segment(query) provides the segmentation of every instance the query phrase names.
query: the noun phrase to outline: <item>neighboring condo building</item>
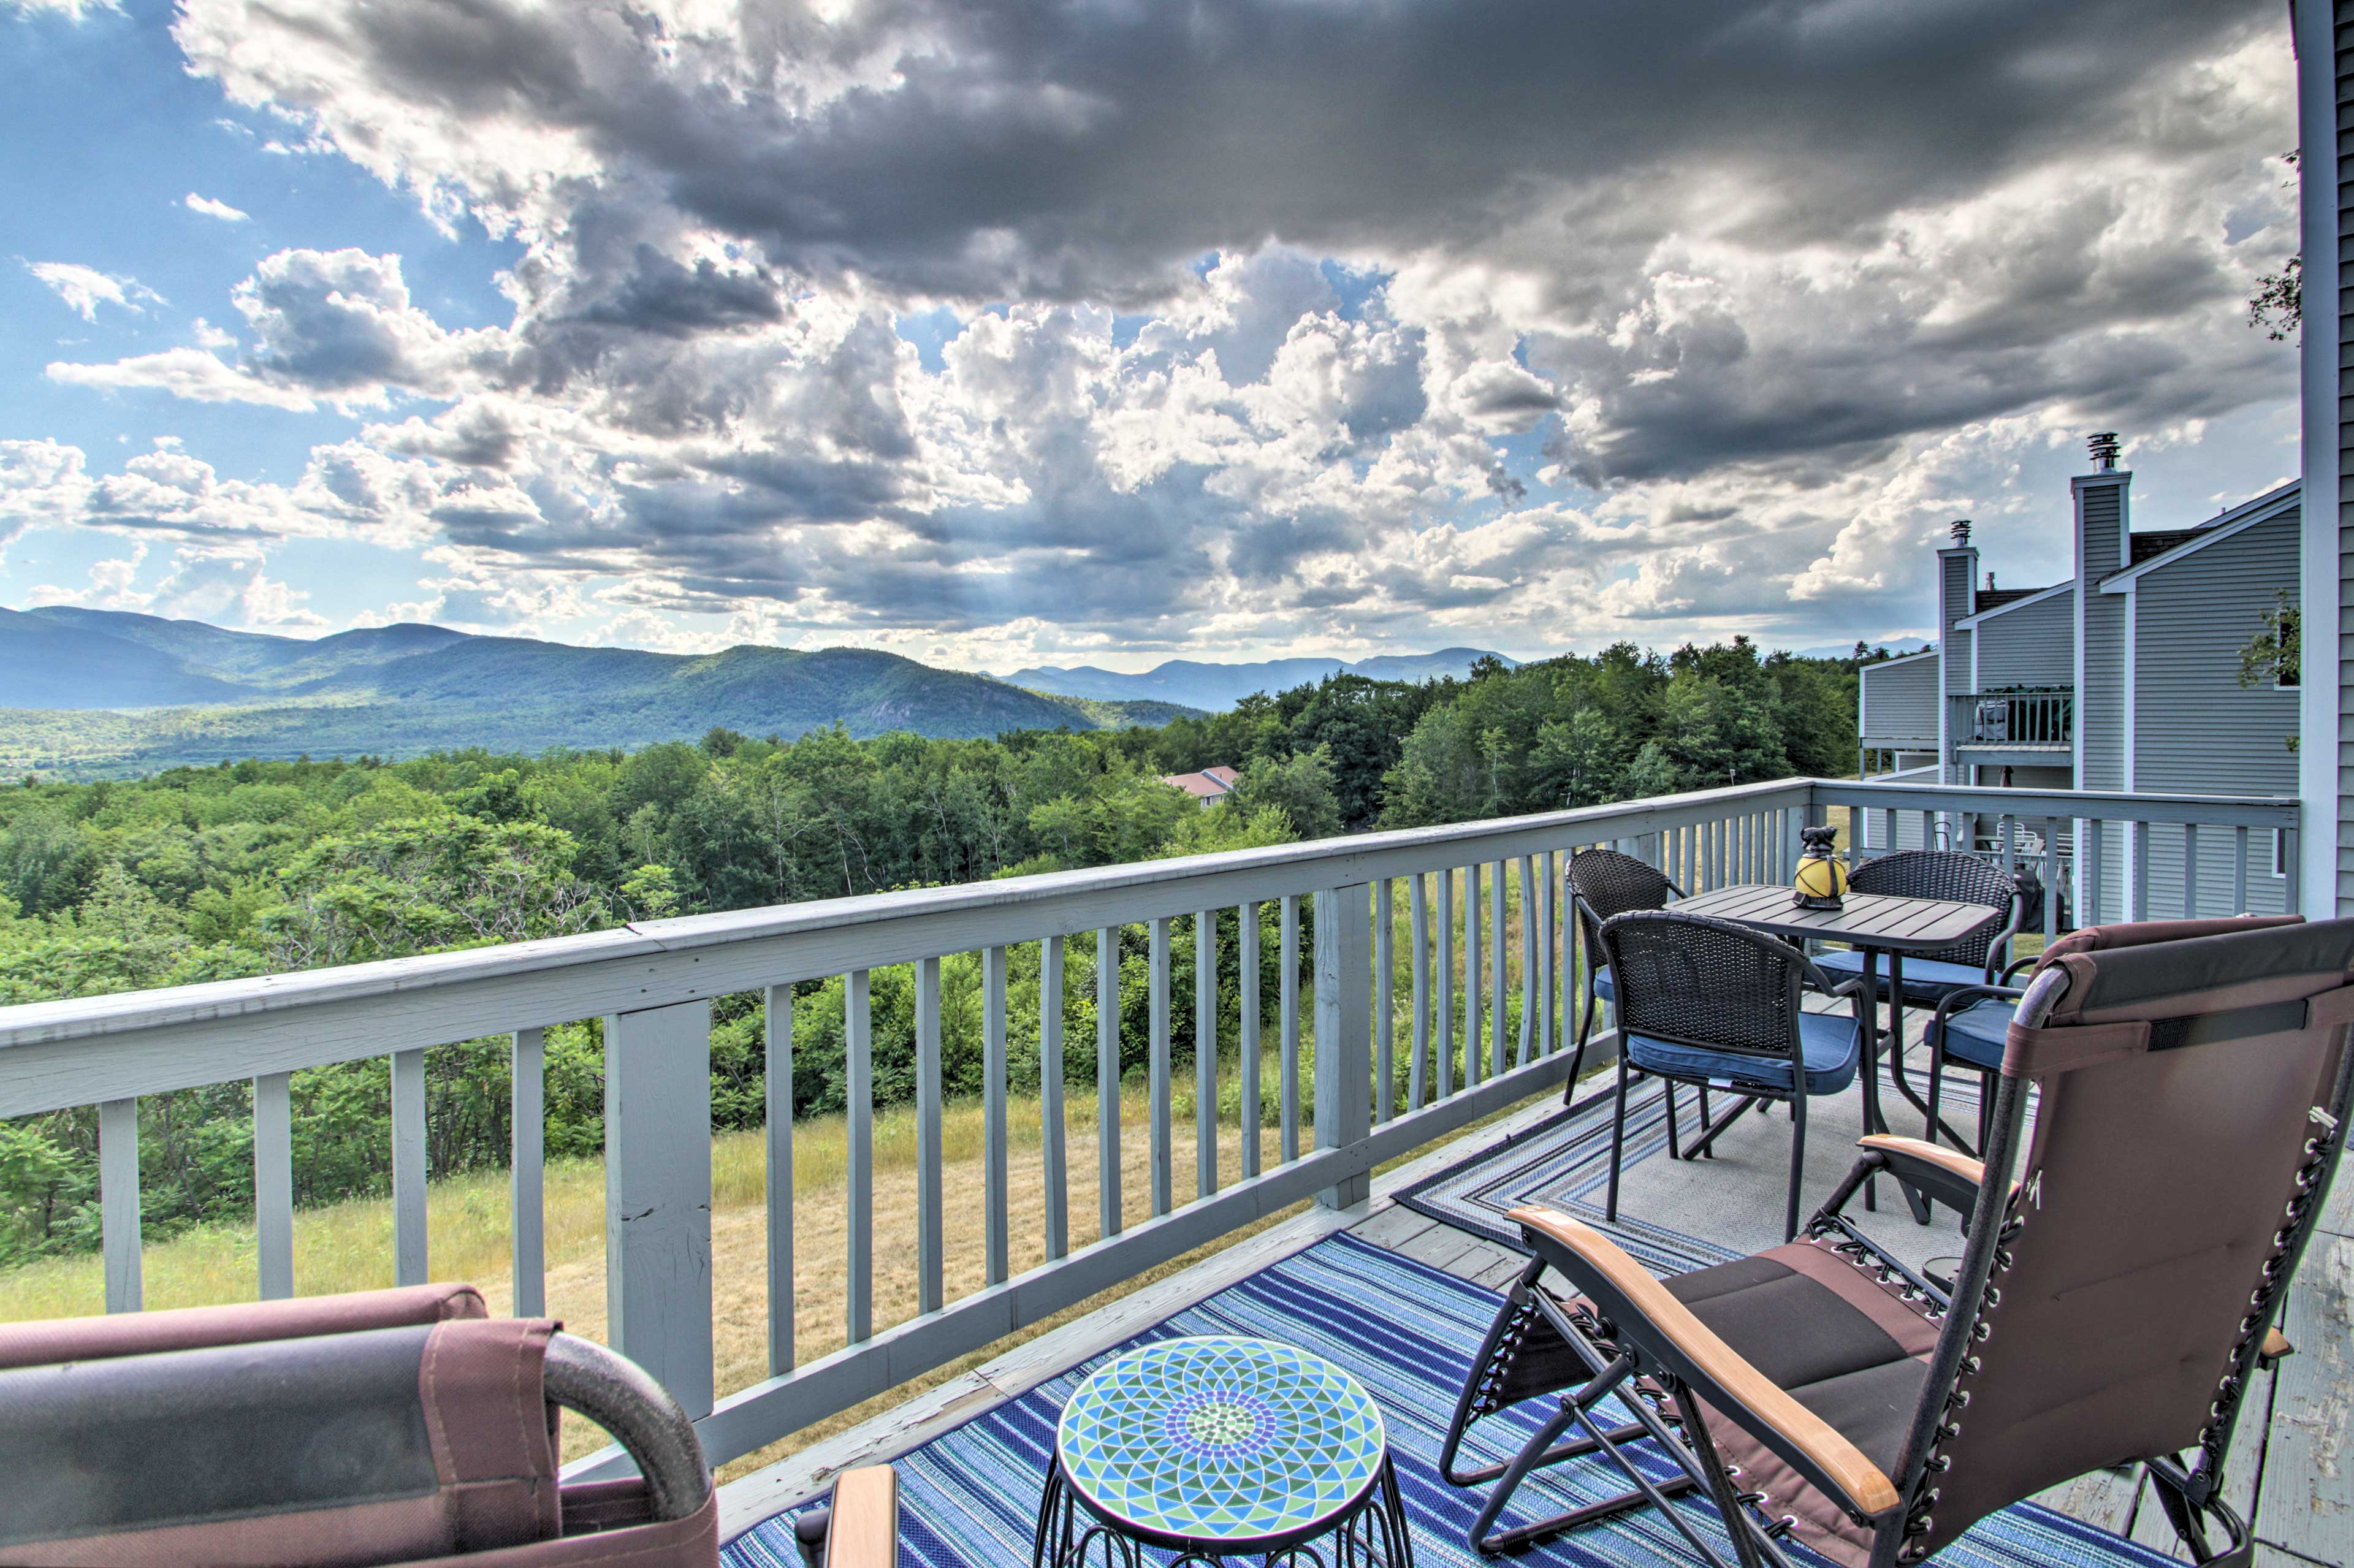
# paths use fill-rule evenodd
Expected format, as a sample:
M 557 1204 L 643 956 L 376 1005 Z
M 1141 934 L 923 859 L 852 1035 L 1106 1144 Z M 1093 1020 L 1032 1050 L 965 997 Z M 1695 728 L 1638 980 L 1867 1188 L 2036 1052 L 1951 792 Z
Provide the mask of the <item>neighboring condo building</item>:
M 2072 480 L 2075 575 L 2041 588 L 1996 588 L 1964 522 L 1938 554 L 1939 641 L 1933 650 L 1862 667 L 1859 707 L 1860 770 L 1869 778 L 1996 787 L 2291 797 L 2298 792 L 2299 693 L 2294 675 L 2266 669 L 2244 684 L 2243 650 L 2298 603 L 2300 486 L 2293 482 L 2190 529 L 2133 532 L 2130 471 L 2115 469 L 2115 438 L 2093 438 L 2094 471 Z M 2178 831 L 2163 826 L 2103 837 L 2103 915 L 2125 916 L 2141 877 L 2152 907 L 2171 908 L 2185 878 L 2185 847 Z M 2199 839 L 2198 891 L 2201 913 L 2229 914 L 2239 895 L 2239 847 L 2233 833 L 2211 828 Z M 2287 865 L 2265 834 L 2249 852 L 2248 909 L 2282 909 Z M 1864 822 L 1863 847 L 1918 846 L 1925 828 L 1917 813 Z M 1984 844 L 1999 825 L 1983 819 L 1963 828 Z M 2073 859 L 2075 829 L 2062 825 L 2062 856 Z M 1957 837 L 1946 825 L 1930 822 L 1932 838 Z

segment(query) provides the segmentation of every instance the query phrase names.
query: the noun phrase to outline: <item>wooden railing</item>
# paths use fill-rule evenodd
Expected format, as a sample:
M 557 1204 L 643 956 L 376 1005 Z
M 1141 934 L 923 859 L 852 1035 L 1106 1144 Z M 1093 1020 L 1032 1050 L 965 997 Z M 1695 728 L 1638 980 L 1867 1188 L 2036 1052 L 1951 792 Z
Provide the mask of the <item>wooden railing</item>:
M 1660 863 L 1689 891 L 1789 875 L 1800 826 L 1830 810 L 1914 813 L 1956 832 L 1992 816 L 2015 858 L 2017 823 L 2099 823 L 2146 835 L 2159 823 L 2247 835 L 2296 830 L 2296 802 L 1955 789 L 1793 779 L 1548 814 L 1100 869 L 651 922 L 599 934 L 236 981 L 0 1009 L 0 1117 L 97 1105 L 107 1308 L 141 1306 L 137 1097 L 251 1080 L 259 1294 L 292 1295 L 294 1247 L 289 1074 L 337 1062 L 390 1057 L 394 1278 L 427 1279 L 425 1050 L 493 1034 L 512 1036 L 514 1303 L 519 1314 L 544 1309 L 542 1044 L 548 1025 L 603 1018 L 608 1335 L 689 1407 L 715 1464 L 745 1455 L 1304 1198 L 1339 1207 L 1363 1201 L 1373 1168 L 1560 1082 L 1569 1072 L 1583 959 L 1560 887 L 1568 855 L 1608 844 Z M 714 1380 L 710 1039 L 712 999 L 751 991 L 767 996 L 768 1379 L 720 1397 Z M 791 1091 L 795 982 L 843 976 L 847 1118 L 843 1349 L 802 1361 L 795 1346 Z M 913 965 L 917 1150 L 916 1316 L 875 1324 L 873 971 Z M 982 969 L 982 1284 L 950 1300 L 944 1266 L 940 960 L 977 951 Z M 1196 966 L 1194 1181 L 1182 1200 L 1172 1165 L 1172 932 L 1191 920 L 1198 941 L 1235 919 L 1238 974 L 1259 975 L 1260 907 L 1274 905 L 1280 961 L 1268 1039 L 1259 985 L 1240 986 L 1239 1041 L 1220 1041 L 1215 966 Z M 1009 949 L 1037 944 L 1044 1263 L 1012 1274 L 1009 1197 Z M 1069 1247 L 1063 988 L 1069 943 L 1095 943 L 1098 1241 Z M 1137 927 L 1148 955 L 1149 1219 L 1123 1223 L 1119 934 Z M 1278 1054 L 1275 1160 L 1246 1136 L 1236 1178 L 1222 1180 L 1214 1128 L 1221 1050 L 1231 1044 L 1239 1064 L 1242 1126 L 1259 1128 L 1263 1052 Z M 1506 948 L 1510 907 L 1520 909 L 1517 966 Z M 1589 1063 L 1608 1060 L 1616 1040 L 1599 1030 Z

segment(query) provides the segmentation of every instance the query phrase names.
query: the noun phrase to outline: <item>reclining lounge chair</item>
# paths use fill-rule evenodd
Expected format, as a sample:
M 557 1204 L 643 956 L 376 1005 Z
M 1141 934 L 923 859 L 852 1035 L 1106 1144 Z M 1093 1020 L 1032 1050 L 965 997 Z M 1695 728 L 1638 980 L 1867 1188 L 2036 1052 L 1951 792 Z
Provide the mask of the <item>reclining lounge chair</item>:
M 1745 1259 L 1658 1281 L 1596 1229 L 1542 1207 L 1514 1212 L 1532 1254 L 1472 1365 L 1440 1463 L 1455 1484 L 1497 1483 L 1471 1532 L 1479 1550 L 1499 1552 L 1636 1507 L 1660 1506 L 1702 1562 L 1723 1565 L 1722 1547 L 1668 1505 L 1669 1496 L 1703 1490 L 1717 1508 L 1743 1568 L 1786 1564 L 1785 1534 L 1850 1568 L 1921 1563 L 1988 1513 L 2092 1469 L 2139 1463 L 2194 1561 L 2239 1566 L 2253 1560 L 2250 1531 L 2222 1500 L 2221 1466 L 2253 1370 L 2285 1349 L 2273 1330 L 2338 1160 L 2353 1084 L 2354 919 L 2306 925 L 2247 925 L 2172 941 L 2166 927 L 2093 927 L 2057 943 L 2029 986 L 2008 1039 L 1985 1162 L 1914 1139 L 1878 1135 L 1798 1242 Z M 1966 1216 L 1968 1240 L 1950 1289 L 1914 1274 L 1849 1226 L 1840 1211 L 1867 1176 L 1883 1171 Z M 1617 1466 L 1635 1489 L 1575 1512 L 1495 1530 L 1516 1488 L 1536 1468 L 1598 1453 Z M 1543 1394 L 1559 1396 L 1559 1410 L 1508 1465 L 1459 1465 L 1463 1435 L 1484 1415 Z M 1668 1483 L 1651 1481 L 1622 1448 L 1646 1440 L 1676 1466 Z M 2031 1087 L 2038 1096 L 2031 1141 L 2026 1128 Z M 1634 1419 L 1604 1414 L 1610 1394 Z
M 423 1564 L 462 1563 L 472 1568 L 716 1568 L 716 1493 L 694 1427 L 677 1404 L 634 1363 L 546 1319 L 492 1319 L 471 1286 L 438 1285 L 329 1297 L 0 1326 L 0 1467 L 9 1496 L 0 1510 L 0 1562 L 34 1568 Z M 846 1473 L 838 1484 L 830 1568 L 888 1568 L 896 1498 L 886 1468 Z M 631 1479 L 561 1485 L 557 1478 L 559 1406 L 584 1414 L 620 1441 L 642 1472 Z

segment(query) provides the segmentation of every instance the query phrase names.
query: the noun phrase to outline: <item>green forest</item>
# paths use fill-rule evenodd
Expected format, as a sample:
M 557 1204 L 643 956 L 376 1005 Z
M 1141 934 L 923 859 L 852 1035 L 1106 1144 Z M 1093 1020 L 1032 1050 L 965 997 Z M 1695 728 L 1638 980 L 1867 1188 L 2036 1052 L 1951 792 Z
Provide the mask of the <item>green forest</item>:
M 932 885 L 1577 806 L 1799 774 L 1843 776 L 1852 770 L 1857 662 L 1762 654 L 1742 639 L 1658 655 L 1627 645 L 1511 668 L 1487 660 L 1466 679 L 1408 686 L 1346 675 L 1150 729 L 1020 731 L 981 741 L 820 730 L 790 741 L 715 728 L 698 742 L 513 756 L 462 749 L 409 760 L 248 760 L 83 784 L 25 780 L 0 792 L 0 1005 L 319 967 L 598 929 L 633 920 Z M 146 1235 L 248 1217 L 252 1199 L 250 1086 L 239 1082 L 143 1099 L 140 1145 Z M 0 1265 L 95 1246 L 99 1238 L 95 1110 L 80 1109 L 0 1123 Z M 388 1179 L 388 1068 L 374 1059 L 302 1072 L 293 1077 L 296 1201 L 315 1204 L 386 1190 Z M 429 1167 L 437 1175 L 503 1163 L 508 1142 L 507 1047 L 503 1036 L 429 1052 Z M 601 1149 L 600 1029 L 590 1020 L 547 1031 L 547 1149 L 552 1159 Z M 720 1128 L 758 1125 L 765 1104 L 762 1002 L 747 995 L 719 999 L 713 1037 L 714 1118 Z M 841 980 L 797 987 L 792 1097 L 797 1116 L 843 1108 Z M 912 980 L 903 968 L 873 976 L 877 1102 L 913 1097 Z M 949 1094 L 975 1093 L 981 1070 L 979 965 L 944 963 L 944 1063 Z M 1093 945 L 1074 943 L 1066 988 L 1066 1071 L 1093 1081 Z M 1013 1076 L 1034 1084 L 1036 1070 L 1035 945 L 1015 950 Z M 1141 1071 L 1146 980 L 1141 932 L 1121 950 L 1124 1071 Z M 1225 763 L 1242 770 L 1235 794 L 1206 810 L 1158 777 Z M 1174 1039 L 1192 1039 L 1191 923 L 1177 938 Z M 1238 1002 L 1230 955 L 1221 1003 L 1230 1038 Z M 1273 988 L 1279 959 L 1269 930 L 1259 983 Z

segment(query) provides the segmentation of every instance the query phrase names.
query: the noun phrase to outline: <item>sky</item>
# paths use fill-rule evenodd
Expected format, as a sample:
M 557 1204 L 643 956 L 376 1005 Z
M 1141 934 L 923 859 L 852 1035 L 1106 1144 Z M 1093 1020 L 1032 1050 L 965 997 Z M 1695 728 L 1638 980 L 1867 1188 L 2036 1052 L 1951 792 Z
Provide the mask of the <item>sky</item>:
M 1519 657 L 1748 634 L 1771 647 L 1841 645 L 1930 630 L 1932 549 L 1962 515 L 2004 588 L 2066 576 L 2068 482 L 2094 430 L 2121 431 L 2141 527 L 2186 526 L 2296 474 L 2296 348 L 2249 328 L 2245 300 L 2295 249 L 2293 60 L 2278 0 L 0 0 L 0 607 L 81 603 L 304 637 L 398 620 L 656 650 L 864 645 L 967 670 L 1490 647 Z

